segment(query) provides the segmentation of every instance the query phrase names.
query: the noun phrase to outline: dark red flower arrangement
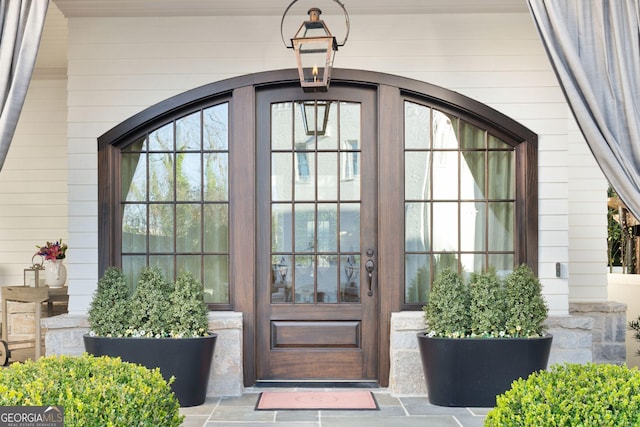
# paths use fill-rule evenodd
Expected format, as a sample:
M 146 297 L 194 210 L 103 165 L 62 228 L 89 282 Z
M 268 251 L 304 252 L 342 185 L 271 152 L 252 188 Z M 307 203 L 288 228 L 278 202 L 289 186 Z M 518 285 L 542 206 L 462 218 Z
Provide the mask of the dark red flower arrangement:
M 67 244 L 62 243 L 62 239 L 54 243 L 50 242 L 46 242 L 46 246 L 35 246 L 40 249 L 36 254 L 42 256 L 47 260 L 64 259 L 66 256 L 66 251 L 68 248 Z

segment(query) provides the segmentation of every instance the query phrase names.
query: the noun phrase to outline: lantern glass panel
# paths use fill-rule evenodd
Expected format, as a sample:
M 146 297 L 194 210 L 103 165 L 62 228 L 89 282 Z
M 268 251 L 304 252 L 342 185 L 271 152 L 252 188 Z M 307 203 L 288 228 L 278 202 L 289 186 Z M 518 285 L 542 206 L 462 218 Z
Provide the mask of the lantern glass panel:
M 310 40 L 294 40 L 294 48 L 296 53 L 301 82 L 302 86 L 326 86 L 328 81 L 333 58 L 333 52 L 332 48 L 333 42 L 333 37 L 327 37 L 325 38 L 317 38 Z

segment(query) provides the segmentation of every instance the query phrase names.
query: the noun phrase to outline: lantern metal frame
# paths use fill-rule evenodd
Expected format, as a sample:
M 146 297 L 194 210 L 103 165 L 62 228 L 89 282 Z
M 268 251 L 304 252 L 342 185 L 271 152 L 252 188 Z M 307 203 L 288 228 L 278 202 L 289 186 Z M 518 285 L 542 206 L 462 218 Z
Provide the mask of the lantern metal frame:
M 343 3 L 338 0 L 331 0 L 340 6 L 345 17 L 346 34 L 342 42 L 338 42 L 320 17 L 321 10 L 315 7 L 308 9 L 309 20 L 303 22 L 294 36 L 290 40 L 292 44 L 286 44 L 283 27 L 285 18 L 290 9 L 299 0 L 293 0 L 285 10 L 281 20 L 281 38 L 286 48 L 294 49 L 301 87 L 306 92 L 324 92 L 328 90 L 335 52 L 341 47 L 345 45 L 349 35 L 350 27 L 349 16 Z M 311 55 L 322 55 L 322 59 L 307 66 L 306 59 Z M 306 36 L 309 30 L 316 31 L 321 30 L 325 34 L 321 36 Z
M 42 257 L 40 264 L 34 262 L 34 258 L 39 254 L 35 254 L 32 258 L 32 265 L 28 268 L 24 269 L 24 273 L 23 282 L 24 286 L 31 287 L 45 287 L 45 268 L 43 264 L 44 261 Z

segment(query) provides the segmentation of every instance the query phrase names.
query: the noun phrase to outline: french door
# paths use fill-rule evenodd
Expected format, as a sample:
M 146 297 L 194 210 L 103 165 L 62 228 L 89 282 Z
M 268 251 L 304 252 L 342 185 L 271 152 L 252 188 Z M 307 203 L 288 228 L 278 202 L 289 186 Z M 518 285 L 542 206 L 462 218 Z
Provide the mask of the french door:
M 257 255 L 257 326 L 256 371 L 258 380 L 376 380 L 378 369 L 377 214 L 376 185 L 376 134 L 375 91 L 367 89 L 341 88 L 334 87 L 329 94 L 304 94 L 299 87 L 258 91 L 256 96 L 257 118 L 257 219 L 258 226 Z

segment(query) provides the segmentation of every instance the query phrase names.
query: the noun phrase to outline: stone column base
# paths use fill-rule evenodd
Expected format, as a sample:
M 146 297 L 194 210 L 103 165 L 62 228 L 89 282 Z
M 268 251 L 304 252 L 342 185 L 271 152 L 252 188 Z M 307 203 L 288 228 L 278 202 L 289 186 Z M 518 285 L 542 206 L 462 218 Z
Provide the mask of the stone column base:
M 624 364 L 626 361 L 626 316 L 627 304 L 616 302 L 602 302 L 600 303 L 570 303 L 569 308 L 571 316 L 582 316 L 587 317 L 593 320 L 592 340 L 593 363 L 601 363 Z

